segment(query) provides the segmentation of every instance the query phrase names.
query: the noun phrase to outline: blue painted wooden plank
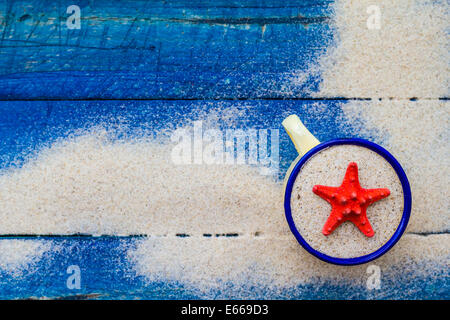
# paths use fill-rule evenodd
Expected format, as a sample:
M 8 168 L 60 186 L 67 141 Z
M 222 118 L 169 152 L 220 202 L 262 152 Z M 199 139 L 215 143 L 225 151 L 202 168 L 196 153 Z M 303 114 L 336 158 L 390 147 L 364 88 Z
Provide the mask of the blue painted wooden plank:
M 262 287 L 250 287 L 252 288 L 226 286 L 216 289 L 207 290 L 202 293 L 181 283 L 173 281 L 160 282 L 147 280 L 133 272 L 133 264 L 127 260 L 127 252 L 135 246 L 137 239 L 115 238 L 99 238 L 93 239 L 79 238 L 39 239 L 53 247 L 46 252 L 39 262 L 25 271 L 19 276 L 0 270 L 0 299 L 36 298 L 97 299 L 196 299 L 200 298 L 233 299 L 239 298 L 260 299 L 444 299 L 449 296 L 450 284 L 446 277 L 425 277 L 412 270 L 399 274 L 383 274 L 383 285 L 381 290 L 367 291 L 363 280 L 361 284 L 341 283 L 313 283 L 289 287 L 282 290 L 272 290 Z M 81 289 L 69 289 L 66 284 L 68 276 L 67 268 L 72 265 L 79 266 L 81 273 Z M 1 242 L 9 239 L 0 239 Z
M 126 133 L 130 135 L 141 134 L 143 127 L 149 135 L 165 129 L 170 130 L 196 120 L 202 120 L 209 112 L 224 113 L 232 109 L 236 115 L 231 124 L 225 119 L 218 119 L 217 127 L 224 129 L 230 128 L 278 129 L 280 134 L 280 177 L 297 154 L 287 135 L 281 125 L 282 121 L 288 114 L 297 113 L 314 134 L 322 141 L 340 137 L 349 137 L 349 132 L 355 131 L 338 123 L 343 114 L 340 105 L 344 101 L 338 100 L 314 101 L 310 100 L 228 101 L 190 101 L 186 100 L 170 101 L 165 100 L 139 101 L 128 100 L 126 101 L 0 101 L 0 169 L 15 165 L 20 166 L 24 160 L 41 148 L 49 145 L 59 138 L 66 137 L 80 129 L 101 125 L 114 129 L 120 125 L 128 127 Z
M 266 1 L 177 1 L 168 3 L 159 1 L 111 1 L 81 2 L 81 30 L 69 30 L 66 25 L 67 14 L 66 9 L 73 1 L 66 0 L 55 3 L 50 0 L 5 1 L 0 7 L 0 99 L 65 99 L 104 98 L 110 99 L 175 98 L 193 98 L 197 99 L 222 98 L 300 97 L 315 89 L 319 80 L 311 78 L 304 86 L 292 85 L 292 74 L 303 71 L 325 50 L 332 37 L 332 31 L 328 23 L 330 14 L 329 0 L 287 1 L 276 0 Z

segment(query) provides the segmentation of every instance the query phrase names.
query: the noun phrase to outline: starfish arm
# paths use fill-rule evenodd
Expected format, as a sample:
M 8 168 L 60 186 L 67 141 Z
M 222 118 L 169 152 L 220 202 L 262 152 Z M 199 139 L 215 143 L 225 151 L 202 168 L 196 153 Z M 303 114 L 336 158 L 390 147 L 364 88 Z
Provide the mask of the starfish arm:
M 357 164 L 354 162 L 350 162 L 347 168 L 344 179 L 342 184 L 344 185 L 353 184 L 358 184 L 359 186 L 358 168 Z
M 344 220 L 342 216 L 339 212 L 339 211 L 333 208 L 328 219 L 327 220 L 323 228 L 322 233 L 326 236 L 327 236 L 333 232 Z
M 353 216 L 350 220 L 357 226 L 360 231 L 368 237 L 373 237 L 374 233 L 373 229 L 368 219 L 367 220 L 365 209 L 362 214 L 359 216 Z
M 315 185 L 312 190 L 315 194 L 319 196 L 325 200 L 331 203 L 332 199 L 334 199 L 335 198 L 337 193 L 338 193 L 338 187 L 334 187 L 319 185 Z
M 387 197 L 390 195 L 390 190 L 386 188 L 380 188 L 376 189 L 364 189 L 364 197 L 367 201 L 369 205 L 370 204 Z

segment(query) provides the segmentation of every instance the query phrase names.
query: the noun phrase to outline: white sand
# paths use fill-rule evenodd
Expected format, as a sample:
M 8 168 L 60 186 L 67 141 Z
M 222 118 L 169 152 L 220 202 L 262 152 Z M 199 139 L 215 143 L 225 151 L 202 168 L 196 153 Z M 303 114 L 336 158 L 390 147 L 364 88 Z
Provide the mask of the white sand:
M 294 183 L 291 200 L 292 215 L 296 226 L 302 236 L 313 248 L 330 256 L 341 258 L 352 258 L 368 254 L 375 251 L 389 240 L 397 228 L 403 213 L 403 193 L 400 181 L 394 170 L 387 161 L 376 153 L 366 148 L 352 145 L 340 145 L 325 149 L 308 160 L 301 169 Z M 367 217 L 375 233 L 373 237 L 367 237 L 350 221 L 344 222 L 328 236 L 322 235 L 322 229 L 330 214 L 331 210 L 330 204 L 312 192 L 313 185 L 339 186 L 342 182 L 348 165 L 352 161 L 357 163 L 360 183 L 363 188 L 387 188 L 392 192 L 389 196 L 369 206 L 367 210 Z
M 198 235 L 205 233 L 231 233 L 248 234 L 276 229 L 282 233 L 289 232 L 287 228 L 275 226 L 285 225 L 282 207 L 280 201 L 282 191 L 278 183 L 258 174 L 258 169 L 245 166 L 215 165 L 173 165 L 171 158 L 172 145 L 143 139 L 119 141 L 110 140 L 105 130 L 95 130 L 85 135 L 63 141 L 39 153 L 38 157 L 26 163 L 24 167 L 5 171 L 0 178 L 0 221 L 0 234 L 72 234 L 77 233 L 127 235 L 131 234 L 172 235 L 179 233 Z
M 319 260 L 303 250 L 292 235 L 285 237 L 267 235 L 257 238 L 242 237 L 225 239 L 215 238 L 194 238 L 172 239 L 151 238 L 141 241 L 136 250 L 130 250 L 129 259 L 134 264 L 136 273 L 147 277 L 149 281 L 178 281 L 195 290 L 197 294 L 207 297 L 211 288 L 223 289 L 231 282 L 234 287 L 226 289 L 228 295 L 237 298 L 245 298 L 252 295 L 243 291 L 254 286 L 281 293 L 287 288 L 306 283 L 338 282 L 342 284 L 346 283 L 356 286 L 360 285 L 364 286 L 368 277 L 366 265 L 348 267 L 332 265 Z M 400 272 L 411 272 L 416 275 L 435 277 L 442 276 L 441 271 L 449 266 L 450 254 L 448 247 L 441 244 L 450 242 L 450 234 L 429 236 L 405 235 L 395 247 L 384 256 L 372 263 L 380 267 L 384 278 L 389 274 Z M 432 261 L 431 265 L 424 262 Z
M 51 246 L 49 241 L 33 240 L 5 239 L 0 239 L 0 273 L 4 272 L 15 277 L 20 277 L 25 271 L 29 274 L 32 270 L 41 259 L 46 252 L 50 250 Z
M 448 1 L 442 0 L 435 1 L 423 0 L 377 0 L 348 0 L 344 1 L 336 1 L 333 7 L 334 12 L 335 44 L 329 48 L 319 63 L 320 72 L 323 79 L 318 96 L 337 97 L 357 97 L 433 98 L 449 96 L 449 64 L 450 60 L 448 36 L 446 32 L 450 25 Z M 378 5 L 381 13 L 381 29 L 369 30 L 367 26 L 369 15 L 366 11 L 370 5 Z

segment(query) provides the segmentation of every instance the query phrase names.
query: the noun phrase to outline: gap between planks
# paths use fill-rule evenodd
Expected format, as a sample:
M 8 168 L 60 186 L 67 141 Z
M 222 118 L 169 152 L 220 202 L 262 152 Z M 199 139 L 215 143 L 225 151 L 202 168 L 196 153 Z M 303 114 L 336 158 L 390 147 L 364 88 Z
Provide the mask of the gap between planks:
M 366 101 L 380 101 L 387 100 L 391 101 L 404 100 L 412 101 L 427 100 L 441 100 L 446 101 L 450 99 L 450 97 L 439 97 L 435 98 L 429 97 L 423 97 L 419 98 L 415 97 L 407 98 L 398 98 L 394 97 L 380 98 L 354 97 L 257 97 L 253 98 L 251 97 L 243 98 L 245 97 L 232 98 L 228 97 L 206 98 L 176 98 L 178 97 L 170 98 L 163 98 L 159 97 L 151 98 L 94 98 L 42 98 L 20 99 L 16 99 L 0 98 L 0 102 L 22 102 L 45 101 L 284 101 L 295 100 L 314 101 L 345 101 L 349 100 Z
M 110 238 L 115 239 L 148 238 L 239 238 L 237 237 L 246 238 L 250 238 L 269 239 L 265 237 L 262 232 L 257 231 L 249 234 L 241 233 L 213 233 L 191 234 L 184 233 L 166 234 L 150 235 L 144 234 L 122 235 L 104 235 L 82 234 L 70 234 L 66 235 L 62 234 L 6 234 L 0 235 L 0 239 L 34 239 L 38 238 L 51 239 L 58 239 L 62 238 L 73 239 L 106 239 Z M 405 235 L 414 235 L 426 237 L 432 235 L 439 235 L 450 234 L 450 230 L 444 230 L 446 231 L 428 232 L 406 232 Z M 291 238 L 291 236 L 281 237 L 276 234 L 276 239 L 286 239 Z

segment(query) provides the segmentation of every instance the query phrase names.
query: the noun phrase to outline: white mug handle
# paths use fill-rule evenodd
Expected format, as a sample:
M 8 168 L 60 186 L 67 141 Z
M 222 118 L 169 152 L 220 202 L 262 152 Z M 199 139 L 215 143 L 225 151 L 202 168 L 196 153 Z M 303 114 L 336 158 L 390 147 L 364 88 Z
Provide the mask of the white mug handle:
M 295 148 L 301 157 L 314 147 L 320 144 L 319 140 L 313 135 L 310 132 L 304 125 L 297 115 L 289 115 L 282 123 L 282 124 L 294 144 Z

